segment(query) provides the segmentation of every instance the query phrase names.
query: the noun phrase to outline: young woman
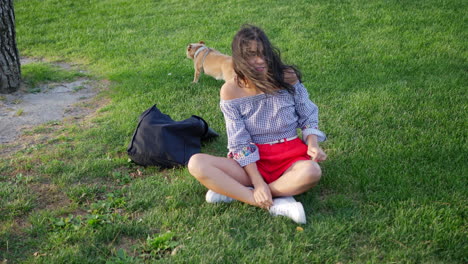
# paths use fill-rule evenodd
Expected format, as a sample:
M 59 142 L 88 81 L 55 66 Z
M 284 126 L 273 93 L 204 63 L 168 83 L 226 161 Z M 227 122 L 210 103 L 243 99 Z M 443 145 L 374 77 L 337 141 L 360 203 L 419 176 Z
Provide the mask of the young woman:
M 317 162 L 325 160 L 327 156 L 317 143 L 326 139 L 325 134 L 318 129 L 318 107 L 310 101 L 307 91 L 300 81 L 300 73 L 295 67 L 284 64 L 281 60 L 279 51 L 274 47 L 261 29 L 251 25 L 244 25 L 235 36 L 232 43 L 233 68 L 237 76 L 223 85 L 220 92 L 220 106 L 225 118 L 229 151 L 228 158 L 218 157 L 205 154 L 195 154 L 188 163 L 189 172 L 209 190 L 206 195 L 207 202 L 229 202 L 237 200 L 269 210 L 272 215 L 284 215 L 299 223 L 305 223 L 306 219 L 302 204 L 295 201 L 292 196 L 303 193 L 316 185 L 321 178 L 321 170 Z M 297 128 L 302 129 L 302 141 L 297 134 Z

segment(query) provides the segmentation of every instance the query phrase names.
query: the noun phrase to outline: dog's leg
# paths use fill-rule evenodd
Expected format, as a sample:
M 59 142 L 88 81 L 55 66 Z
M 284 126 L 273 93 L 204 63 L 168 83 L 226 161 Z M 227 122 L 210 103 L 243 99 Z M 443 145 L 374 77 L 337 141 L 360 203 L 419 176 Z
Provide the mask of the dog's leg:
M 193 83 L 198 83 L 199 77 L 201 72 L 200 71 L 198 68 L 195 68 L 194 78 Z
M 203 64 L 202 66 L 199 60 L 197 60 L 194 64 L 194 68 L 195 70 L 193 83 L 198 83 L 198 82 L 200 75 L 203 71 Z

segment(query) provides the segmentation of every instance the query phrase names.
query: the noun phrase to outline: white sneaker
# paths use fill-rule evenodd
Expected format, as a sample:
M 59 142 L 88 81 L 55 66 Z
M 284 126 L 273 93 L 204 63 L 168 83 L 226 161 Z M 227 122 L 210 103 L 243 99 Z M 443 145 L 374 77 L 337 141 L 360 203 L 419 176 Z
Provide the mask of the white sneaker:
M 211 190 L 208 190 L 207 194 L 206 192 L 206 202 L 211 203 L 221 203 L 219 202 L 229 203 L 235 201 L 235 199 L 229 197 L 215 192 Z
M 301 224 L 306 224 L 306 219 L 305 212 L 301 203 L 299 202 L 291 203 L 287 202 L 283 202 L 277 203 L 275 200 L 274 205 L 270 207 L 269 211 L 271 215 L 276 216 L 285 216 L 291 219 L 295 222 Z M 276 200 L 279 198 L 275 199 Z
M 297 202 L 293 196 L 285 196 L 283 197 L 278 197 L 273 199 L 273 205 L 278 205 L 282 204 L 295 203 Z

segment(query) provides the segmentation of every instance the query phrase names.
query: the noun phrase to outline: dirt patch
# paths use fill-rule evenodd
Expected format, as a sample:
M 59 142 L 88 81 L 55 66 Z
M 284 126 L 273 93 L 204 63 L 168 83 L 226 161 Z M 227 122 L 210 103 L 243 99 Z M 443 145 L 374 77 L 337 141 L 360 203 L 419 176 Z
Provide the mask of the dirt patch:
M 70 205 L 71 201 L 60 189 L 60 187 L 54 184 L 46 183 L 39 183 L 30 185 L 30 187 L 34 192 L 37 196 L 37 205 L 36 209 L 42 209 L 51 210 L 57 208 L 65 208 Z
M 0 154 L 5 153 L 10 146 L 15 145 L 24 131 L 38 125 L 56 121 L 61 121 L 67 118 L 74 117 L 83 117 L 92 113 L 95 109 L 88 104 L 104 86 L 98 81 L 85 78 L 81 78 L 71 82 L 53 83 L 48 83 L 35 88 L 33 93 L 27 91 L 27 89 L 23 88 L 16 92 L 11 94 L 0 95 Z M 35 59 L 27 58 L 21 58 L 22 65 L 40 61 Z M 55 65 L 68 70 L 73 69 L 73 65 L 62 63 L 56 63 Z

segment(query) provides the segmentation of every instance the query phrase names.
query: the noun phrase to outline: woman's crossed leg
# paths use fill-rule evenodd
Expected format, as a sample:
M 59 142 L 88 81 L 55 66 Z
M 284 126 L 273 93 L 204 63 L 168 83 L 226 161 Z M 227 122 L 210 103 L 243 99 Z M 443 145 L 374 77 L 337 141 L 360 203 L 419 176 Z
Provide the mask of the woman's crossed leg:
M 231 159 L 204 154 L 199 153 L 192 156 L 188 164 L 188 168 L 190 173 L 207 188 L 218 193 L 255 206 L 260 206 L 255 202 L 252 189 L 247 187 L 253 186 L 250 178 L 245 171 L 235 160 Z M 270 189 L 273 197 L 297 195 L 306 191 L 315 186 L 320 179 L 321 175 L 320 167 L 317 163 L 310 160 L 311 161 L 299 161 L 295 163 L 277 180 L 269 184 Z

